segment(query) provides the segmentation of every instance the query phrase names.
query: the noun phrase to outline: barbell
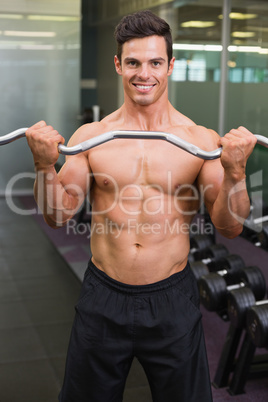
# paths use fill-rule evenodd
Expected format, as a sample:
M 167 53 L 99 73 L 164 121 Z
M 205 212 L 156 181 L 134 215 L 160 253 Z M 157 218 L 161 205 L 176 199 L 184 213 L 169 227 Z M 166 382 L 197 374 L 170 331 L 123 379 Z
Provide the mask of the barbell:
M 75 155 L 88 150 L 111 140 L 120 138 L 123 139 L 159 139 L 164 140 L 178 147 L 195 156 L 205 160 L 213 160 L 218 158 L 221 156 L 222 148 L 218 148 L 212 151 L 205 151 L 194 145 L 180 138 L 173 134 L 164 132 L 152 131 L 119 130 L 109 131 L 71 147 L 68 147 L 61 144 L 58 145 L 58 152 L 64 155 Z M 26 128 L 21 128 L 0 137 L 0 145 L 4 145 L 20 138 L 25 137 Z M 255 135 L 257 139 L 257 143 L 267 148 L 268 148 L 268 138 L 260 135 Z

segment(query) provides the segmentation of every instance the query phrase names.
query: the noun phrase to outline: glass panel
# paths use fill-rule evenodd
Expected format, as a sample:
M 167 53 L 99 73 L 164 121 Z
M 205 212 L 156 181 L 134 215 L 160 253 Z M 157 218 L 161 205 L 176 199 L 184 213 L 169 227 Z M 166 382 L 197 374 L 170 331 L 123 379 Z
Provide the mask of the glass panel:
M 218 130 L 219 114 L 219 85 L 220 79 L 222 13 L 223 1 L 216 1 L 208 6 L 206 1 L 201 0 L 198 4 L 187 2 L 182 6 L 175 8 L 173 28 L 174 48 L 174 54 L 176 58 L 174 73 L 171 77 L 169 87 L 171 101 L 177 109 L 188 116 L 198 124 Z M 243 125 L 256 134 L 268 136 L 268 1 L 249 1 L 233 0 L 230 18 L 230 38 L 228 66 L 227 103 L 225 121 L 225 131 Z M 247 169 L 248 181 L 251 192 L 263 191 L 264 199 L 268 205 L 268 175 L 267 150 L 257 145 L 249 161 Z M 259 172 L 257 177 L 254 172 Z M 258 178 L 257 182 L 252 177 Z
M 219 87 L 220 75 L 221 35 L 221 29 L 222 21 L 220 18 L 222 11 L 221 2 L 215 2 L 214 6 L 191 5 L 190 3 L 175 9 L 176 19 L 173 28 L 174 54 L 176 58 L 174 73 L 171 76 L 169 88 L 171 102 L 179 111 L 186 115 L 198 124 L 203 125 L 218 130 Z
M 46 16 L 35 13 L 23 14 L 0 14 L 0 85 L 1 135 L 22 127 L 27 127 L 42 119 L 54 126 L 67 140 L 78 126 L 77 116 L 79 112 L 80 82 L 80 15 L 79 3 L 77 3 L 77 15 L 65 16 L 61 14 Z M 10 179 L 24 172 L 33 172 L 33 160 L 25 139 L 21 139 L 10 144 L 0 147 L 0 193 L 4 191 Z M 19 176 L 12 189 L 32 189 L 33 181 L 28 178 L 24 180 L 23 176 Z
M 259 2 L 251 1 L 246 2 L 242 1 L 234 1 L 231 14 L 231 32 L 229 52 L 229 80 L 227 96 L 227 105 L 226 130 L 243 125 L 254 133 L 268 136 L 268 22 L 268 1 Z M 268 204 L 268 156 L 267 149 L 257 145 L 249 160 L 247 168 L 247 178 L 252 198 L 258 193 L 263 193 L 265 202 Z

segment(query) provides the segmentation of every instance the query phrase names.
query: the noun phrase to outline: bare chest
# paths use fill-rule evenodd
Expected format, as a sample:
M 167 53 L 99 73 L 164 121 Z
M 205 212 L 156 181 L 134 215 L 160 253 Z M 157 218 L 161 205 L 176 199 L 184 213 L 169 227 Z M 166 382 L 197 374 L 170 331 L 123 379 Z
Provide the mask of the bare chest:
M 156 140 L 117 140 L 112 143 L 103 144 L 103 145 L 90 151 L 89 158 L 90 167 L 96 184 L 107 191 L 120 190 L 128 188 L 130 191 L 141 187 L 165 193 L 175 193 L 180 188 L 185 188 L 194 184 L 197 176 L 202 165 L 202 161 L 172 145 Z

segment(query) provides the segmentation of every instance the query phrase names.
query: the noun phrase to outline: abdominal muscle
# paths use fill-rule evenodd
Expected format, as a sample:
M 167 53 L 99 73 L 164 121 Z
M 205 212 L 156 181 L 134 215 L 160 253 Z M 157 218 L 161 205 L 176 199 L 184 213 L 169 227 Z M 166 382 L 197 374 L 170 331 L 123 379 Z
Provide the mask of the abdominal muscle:
M 126 284 L 144 285 L 160 281 L 185 268 L 187 261 L 189 249 L 189 227 L 192 219 L 198 209 L 199 200 L 196 198 L 193 184 L 203 163 L 198 159 L 182 151 L 180 152 L 169 144 L 160 144 L 156 139 L 149 142 L 141 140 L 133 140 L 131 149 L 127 143 L 126 139 L 114 146 L 94 148 L 90 154 L 90 164 L 94 179 L 90 193 L 92 208 L 91 243 L 92 259 L 94 264 L 112 278 Z
M 91 227 L 91 242 L 92 260 L 94 264 L 112 278 L 123 283 L 134 285 L 144 285 L 160 281 L 179 271 L 183 270 L 186 265 L 189 251 L 189 237 L 188 230 L 189 224 L 181 221 L 180 217 L 171 215 L 148 217 L 146 220 L 144 216 L 135 217 L 130 216 L 123 220 L 120 214 L 116 220 L 116 213 L 112 213 L 112 218 L 109 214 L 100 216 L 93 216 Z

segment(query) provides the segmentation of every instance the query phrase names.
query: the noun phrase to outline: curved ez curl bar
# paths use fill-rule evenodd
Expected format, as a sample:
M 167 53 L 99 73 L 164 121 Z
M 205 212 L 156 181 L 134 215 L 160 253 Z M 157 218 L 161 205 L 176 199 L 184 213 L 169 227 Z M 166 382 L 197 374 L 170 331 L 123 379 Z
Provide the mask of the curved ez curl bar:
M 72 147 L 68 147 L 61 144 L 58 145 L 58 152 L 64 155 L 74 155 L 88 150 L 111 140 L 120 138 L 123 139 L 159 139 L 164 140 L 178 147 L 195 156 L 205 160 L 213 160 L 221 157 L 222 147 L 209 152 L 205 151 L 194 145 L 170 133 L 154 131 L 149 131 L 115 130 L 100 135 L 85 141 Z M 10 133 L 0 137 L 0 145 L 4 145 L 20 138 L 25 137 L 26 128 L 21 128 Z M 257 143 L 267 148 L 268 148 L 268 138 L 260 135 L 255 135 L 257 139 Z

